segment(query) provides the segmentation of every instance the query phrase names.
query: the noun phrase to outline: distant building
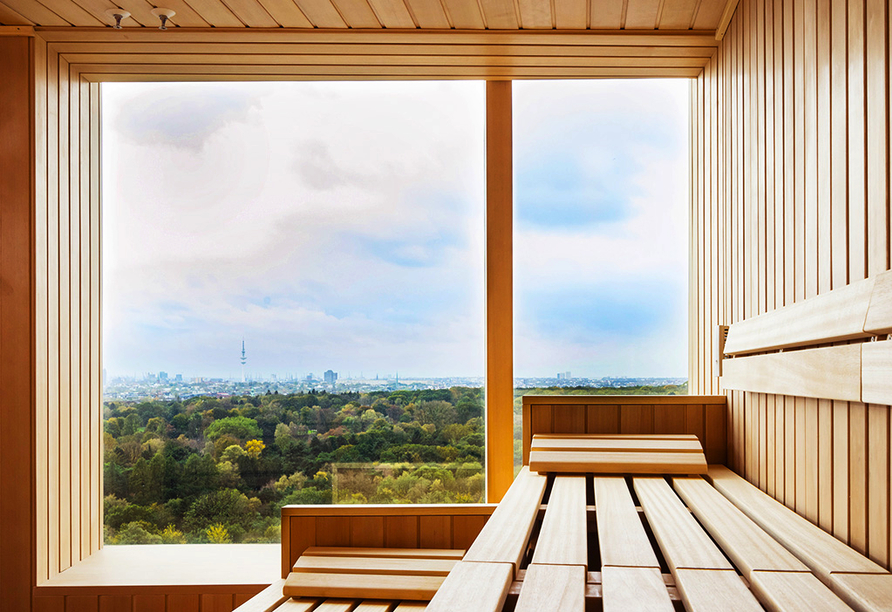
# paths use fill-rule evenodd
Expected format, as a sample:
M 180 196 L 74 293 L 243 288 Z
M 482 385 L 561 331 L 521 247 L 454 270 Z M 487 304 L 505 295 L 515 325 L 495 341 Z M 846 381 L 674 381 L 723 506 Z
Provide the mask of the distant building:
M 175 378 L 175 382 L 183 382 L 183 375 L 181 374 L 176 374 Z
M 557 373 L 557 379 L 560 380 L 568 380 L 572 378 L 570 370 L 565 372 L 561 372 Z
M 158 376 L 158 380 L 161 381 L 167 381 L 168 379 L 168 373 L 163 371 L 160 371 Z
M 323 382 L 333 384 L 337 381 L 338 375 L 337 373 L 331 370 L 325 371 L 323 376 L 325 381 Z

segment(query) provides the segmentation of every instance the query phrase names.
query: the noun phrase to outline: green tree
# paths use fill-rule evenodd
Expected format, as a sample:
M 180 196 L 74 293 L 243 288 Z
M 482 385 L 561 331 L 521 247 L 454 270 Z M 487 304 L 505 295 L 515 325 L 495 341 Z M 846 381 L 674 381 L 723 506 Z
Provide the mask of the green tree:
M 256 420 L 241 416 L 223 418 L 216 420 L 208 426 L 205 432 L 205 436 L 212 440 L 224 434 L 229 434 L 240 440 L 245 440 L 251 438 L 258 438 L 262 437 L 262 432 Z

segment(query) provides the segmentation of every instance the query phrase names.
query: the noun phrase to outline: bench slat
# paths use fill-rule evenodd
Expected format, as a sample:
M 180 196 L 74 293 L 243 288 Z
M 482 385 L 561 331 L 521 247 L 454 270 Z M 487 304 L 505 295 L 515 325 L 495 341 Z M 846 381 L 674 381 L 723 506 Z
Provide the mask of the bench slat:
M 510 563 L 462 561 L 458 563 L 428 605 L 426 612 L 500 612 L 503 606 L 514 576 L 514 566 Z
M 762 608 L 755 597 L 734 569 L 680 569 L 673 572 L 677 589 L 684 603 L 686 612 L 762 612 Z
M 546 488 L 547 478 L 530 472 L 529 468 L 523 467 L 502 500 L 465 555 L 464 561 L 513 563 L 516 572 L 528 547 L 528 541 Z
M 557 476 L 553 484 L 532 562 L 538 564 L 578 565 L 587 566 L 586 478 L 582 476 Z
M 626 482 L 623 477 L 594 477 L 594 493 L 596 508 L 596 518 L 602 566 L 614 566 L 659 568 L 658 561 L 645 532 Z
M 445 578 L 441 576 L 412 576 L 373 574 L 347 574 L 294 572 L 287 578 L 283 591 L 285 595 L 296 597 L 324 597 L 339 598 L 428 600 L 433 597 Z
M 528 566 L 514 612 L 585 612 L 585 603 L 586 572 L 584 567 L 577 565 L 539 565 L 534 563 Z
M 395 608 L 394 612 L 423 612 L 427 609 L 427 604 L 422 602 L 402 602 Z
M 665 479 L 657 477 L 636 477 L 632 482 L 641 505 L 662 552 L 671 570 L 682 569 L 714 569 L 718 570 L 733 569 L 730 563 L 685 507 Z
M 538 451 L 532 450 L 530 454 L 529 465 L 531 471 L 543 473 L 648 474 L 695 474 L 706 473 L 708 467 L 703 452 L 620 452 Z
M 856 610 L 863 612 L 885 612 L 892 611 L 892 574 L 857 574 L 835 573 L 830 576 L 831 588 L 845 601 Z
M 301 556 L 294 565 L 293 572 L 330 573 L 377 574 L 410 575 L 446 576 L 453 567 L 457 561 L 453 560 L 433 559 L 408 559 L 377 557 L 341 557 Z
M 279 607 L 287 598 L 282 591 L 285 580 L 281 579 L 274 582 L 268 587 L 235 609 L 233 612 L 269 612 Z
M 460 549 L 420 549 L 398 548 L 364 548 L 342 547 L 328 547 L 312 546 L 304 550 L 300 555 L 305 556 L 346 557 L 376 557 L 418 559 L 446 559 L 461 560 L 464 555 L 465 551 Z
M 844 602 L 835 595 L 813 574 L 806 572 L 796 572 L 754 571 L 750 577 L 752 589 L 765 607 L 774 612 L 843 612 L 852 610 Z
M 331 599 L 325 601 L 316 608 L 313 612 L 350 612 L 356 603 L 354 600 Z
M 871 573 L 887 573 L 884 569 L 845 544 L 772 498 L 724 466 L 711 466 L 708 475 L 714 487 L 730 500 L 746 515 L 803 561 L 807 566 L 826 582 L 832 572 Z
M 793 571 L 808 572 L 807 567 L 745 515 L 701 477 L 673 478 L 674 488 L 724 551 L 732 560 L 740 571 L 747 577 L 756 570 Z
M 366 601 L 359 604 L 352 612 L 390 612 L 391 608 L 393 604 L 390 602 L 378 601 L 370 602 Z
M 677 438 L 669 438 L 659 437 L 642 439 L 638 438 L 597 435 L 570 434 L 558 436 L 554 434 L 546 436 L 535 434 L 532 439 L 531 450 L 536 451 L 556 450 L 565 451 L 594 451 L 639 452 L 655 451 L 666 452 L 702 452 L 702 448 L 698 439 L 694 435 Z
M 326 609 L 321 606 L 317 608 L 318 600 L 298 600 L 289 598 L 282 602 L 282 604 L 274 609 L 275 612 L 307 612 L 321 610 L 324 612 L 336 612 L 343 610 L 343 606 L 339 608 L 337 602 L 332 604 Z M 352 601 L 347 603 L 352 606 Z
M 602 586 L 603 612 L 675 612 L 668 591 L 658 568 L 620 567 L 602 567 Z

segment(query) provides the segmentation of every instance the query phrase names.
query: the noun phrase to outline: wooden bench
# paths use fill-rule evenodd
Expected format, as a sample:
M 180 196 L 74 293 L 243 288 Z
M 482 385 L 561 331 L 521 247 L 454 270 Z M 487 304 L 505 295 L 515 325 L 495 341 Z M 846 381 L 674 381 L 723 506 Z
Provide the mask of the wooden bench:
M 892 575 L 777 502 L 722 466 L 710 466 L 707 477 L 669 473 L 661 475 L 548 473 L 539 475 L 525 467 L 463 558 L 453 551 L 389 551 L 372 574 L 363 572 L 376 551 L 309 549 L 294 565 L 298 573 L 318 574 L 322 566 L 354 576 L 377 576 L 379 584 L 353 591 L 352 599 L 330 599 L 330 592 L 316 592 L 316 596 L 283 601 L 284 582 L 269 588 L 238 612 L 359 610 L 388 612 L 425 609 L 435 612 L 502 612 L 506 607 L 517 612 L 583 612 L 589 609 L 705 612 L 714 610 L 808 612 L 853 610 L 866 611 L 892 610 Z M 540 443 L 578 452 L 588 444 L 613 451 L 629 445 L 629 439 L 551 437 Z M 417 579 L 440 578 L 441 583 L 427 605 L 404 600 L 420 596 L 406 587 Z M 648 439 L 649 452 L 669 453 L 692 452 L 685 439 L 674 436 L 663 441 Z M 386 601 L 371 601 L 385 582 L 379 572 L 389 572 L 397 588 Z M 327 561 L 318 560 L 317 553 L 325 553 Z

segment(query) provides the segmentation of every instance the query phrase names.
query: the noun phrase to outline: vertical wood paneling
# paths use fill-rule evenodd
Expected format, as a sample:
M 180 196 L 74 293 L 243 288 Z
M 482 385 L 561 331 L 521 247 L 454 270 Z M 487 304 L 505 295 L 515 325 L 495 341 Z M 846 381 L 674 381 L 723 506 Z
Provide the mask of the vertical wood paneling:
M 34 304 L 32 293 L 32 276 L 35 265 L 32 202 L 32 165 L 33 155 L 31 120 L 34 110 L 30 93 L 32 72 L 32 40 L 26 37 L 0 37 L 0 147 L 0 283 L 0 348 L 5 357 L 0 373 L 0 476 L 0 569 L 0 591 L 3 609 L 27 610 L 30 606 L 30 588 L 33 559 L 31 542 L 33 478 L 32 414 L 34 397 L 32 387 L 32 337 Z
M 35 163 L 40 179 L 34 182 L 35 252 L 34 284 L 35 316 L 34 346 L 38 359 L 34 361 L 37 457 L 35 479 L 37 583 L 50 578 L 99 549 L 102 539 L 100 417 L 101 389 L 99 351 L 99 250 L 98 85 L 84 82 L 55 51 L 37 38 L 35 42 L 34 121 Z
M 890 268 L 889 72 L 890 11 L 887 0 L 742 0 L 718 50 L 692 87 L 691 170 L 691 281 L 692 393 L 710 393 L 717 381 L 712 369 L 712 325 L 734 322 L 830 291 Z M 884 565 L 892 564 L 891 407 L 856 403 L 728 391 L 729 465 L 791 508 Z

